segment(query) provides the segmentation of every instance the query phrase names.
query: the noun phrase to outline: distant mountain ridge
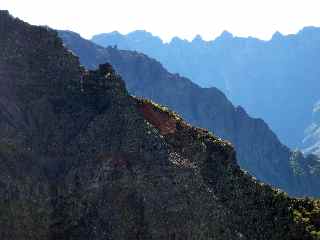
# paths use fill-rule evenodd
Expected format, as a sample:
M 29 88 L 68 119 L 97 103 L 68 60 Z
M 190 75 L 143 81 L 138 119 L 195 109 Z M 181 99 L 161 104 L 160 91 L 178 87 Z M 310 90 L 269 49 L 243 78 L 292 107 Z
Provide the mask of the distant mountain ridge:
M 82 38 L 76 33 L 60 30 L 59 34 L 66 46 L 79 56 L 81 63 L 89 68 L 95 69 L 102 62 L 110 62 L 123 77 L 130 93 L 137 96 L 142 96 L 167 106 L 177 112 L 191 123 L 197 126 L 209 129 L 219 136 L 232 142 L 235 146 L 240 166 L 248 171 L 259 179 L 281 188 L 293 195 L 300 195 L 318 196 L 320 184 L 319 176 L 311 170 L 318 164 L 314 158 L 305 158 L 300 154 L 294 153 L 280 142 L 276 136 L 262 120 L 251 118 L 242 107 L 234 107 L 221 91 L 215 88 L 202 88 L 193 83 L 188 79 L 176 74 L 171 74 L 157 61 L 139 52 L 120 50 L 114 47 L 104 48 Z M 296 169 L 301 170 L 298 175 Z
M 320 86 L 319 82 L 320 76 L 320 69 L 317 64 L 320 60 L 320 28 L 312 27 L 306 27 L 296 34 L 283 35 L 277 31 L 269 41 L 265 41 L 250 37 L 248 38 L 236 37 L 226 31 L 212 41 L 205 41 L 199 36 L 190 42 L 176 37 L 170 43 L 164 43 L 157 37 L 142 31 L 133 32 L 127 35 L 115 34 L 101 34 L 93 37 L 92 41 L 103 46 L 116 46 L 120 49 L 131 50 L 142 52 L 158 60 L 171 72 L 178 73 L 189 78 L 201 86 L 209 87 L 214 86 L 223 91 L 234 104 L 243 106 L 250 115 L 264 119 L 276 133 L 283 142 L 293 148 L 303 147 L 304 131 L 312 122 L 310 113 L 314 104 L 319 98 Z

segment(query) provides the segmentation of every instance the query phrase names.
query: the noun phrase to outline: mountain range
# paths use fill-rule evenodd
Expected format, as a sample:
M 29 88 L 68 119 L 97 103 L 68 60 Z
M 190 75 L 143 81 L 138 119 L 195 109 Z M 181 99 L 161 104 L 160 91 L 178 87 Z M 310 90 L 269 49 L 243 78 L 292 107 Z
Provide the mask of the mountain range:
M 226 31 L 214 40 L 205 42 L 200 36 L 195 37 L 191 42 L 175 37 L 169 43 L 165 43 L 159 38 L 145 31 L 137 31 L 124 35 L 117 32 L 95 35 L 92 41 L 105 47 L 110 46 L 116 46 L 120 49 L 138 51 L 158 60 L 171 72 L 180 74 L 187 77 L 199 85 L 205 87 L 216 87 L 226 94 L 233 104 L 240 105 L 246 109 L 251 116 L 264 119 L 284 144 L 292 148 L 300 148 L 304 147 L 305 130 L 312 124 L 312 108 L 319 99 L 320 86 L 319 82 L 320 70 L 318 63 L 320 59 L 320 29 L 315 27 L 305 27 L 296 34 L 286 35 L 276 32 L 268 42 L 251 37 L 246 38 L 234 36 Z
M 193 125 L 208 129 L 218 136 L 231 142 L 235 147 L 238 161 L 241 167 L 260 180 L 282 189 L 292 195 L 299 196 L 319 196 L 320 178 L 319 167 L 320 163 L 317 157 L 311 155 L 304 157 L 301 153 L 292 151 L 280 142 L 277 137 L 263 120 L 251 118 L 242 107 L 234 107 L 222 92 L 216 88 L 201 88 L 190 80 L 177 74 L 171 74 L 156 60 L 138 52 L 118 49 L 114 47 L 104 48 L 84 39 L 78 34 L 68 31 L 60 31 L 59 35 L 63 39 L 65 46 L 74 52 L 80 58 L 80 62 L 89 69 L 96 69 L 100 63 L 109 62 L 122 75 L 129 92 L 134 95 L 150 99 L 174 110 Z
M 237 166 L 234 148 L 227 142 L 216 137 L 208 131 L 191 126 L 175 113 L 155 103 L 129 95 L 122 79 L 108 63 L 101 64 L 96 70 L 88 70 L 80 66 L 78 58 L 64 47 L 56 32 L 48 28 L 32 26 L 9 15 L 7 11 L 0 10 L 0 17 L 0 179 L 0 238 L 4 240 L 51 239 L 67 240 L 138 239 L 142 240 L 213 239 L 229 240 L 244 239 L 262 239 L 315 240 L 320 239 L 320 203 L 309 199 L 295 199 L 264 184 L 257 182 Z

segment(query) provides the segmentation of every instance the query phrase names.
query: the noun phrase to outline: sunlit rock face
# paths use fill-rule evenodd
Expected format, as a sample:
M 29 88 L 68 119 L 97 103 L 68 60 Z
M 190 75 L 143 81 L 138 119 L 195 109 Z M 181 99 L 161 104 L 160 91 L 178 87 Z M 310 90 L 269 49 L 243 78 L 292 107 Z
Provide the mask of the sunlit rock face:
M 304 151 L 307 153 L 312 153 L 318 156 L 320 156 L 320 101 L 315 104 L 312 113 L 313 123 L 306 129 L 305 134 L 306 136 L 303 142 L 305 147 Z

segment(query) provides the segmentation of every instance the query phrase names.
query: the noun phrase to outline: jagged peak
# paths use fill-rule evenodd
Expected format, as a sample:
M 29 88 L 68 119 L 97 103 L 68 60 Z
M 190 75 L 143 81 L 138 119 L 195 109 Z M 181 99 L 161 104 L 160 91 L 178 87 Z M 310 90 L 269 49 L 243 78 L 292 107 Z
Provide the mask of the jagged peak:
M 108 35 L 122 36 L 124 36 L 118 31 L 113 31 L 107 34 L 110 34 Z
M 188 41 L 180 38 L 181 37 L 175 37 L 177 36 L 173 37 L 169 43 L 170 44 L 187 43 L 188 43 Z
M 222 32 L 221 35 L 216 38 L 213 42 L 223 42 L 232 40 L 234 38 L 233 34 L 225 30 L 225 31 Z
M 204 41 L 201 35 L 199 34 L 198 34 L 193 38 L 192 42 L 195 43 L 204 42 Z
M 271 37 L 272 40 L 282 39 L 284 36 L 281 32 L 277 31 L 272 35 L 272 39 Z
M 221 39 L 232 39 L 234 37 L 233 34 L 225 30 L 225 31 L 222 32 L 220 36 Z

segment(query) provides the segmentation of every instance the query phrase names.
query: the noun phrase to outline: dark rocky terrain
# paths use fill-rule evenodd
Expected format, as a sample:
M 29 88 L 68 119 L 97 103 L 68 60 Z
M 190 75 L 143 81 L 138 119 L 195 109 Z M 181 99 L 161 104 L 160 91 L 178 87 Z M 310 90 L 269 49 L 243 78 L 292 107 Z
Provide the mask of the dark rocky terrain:
M 94 69 L 101 63 L 110 62 L 123 77 L 130 93 L 137 96 L 142 96 L 167 106 L 177 112 L 190 123 L 210 130 L 222 138 L 230 141 L 235 147 L 240 166 L 259 179 L 282 189 L 292 195 L 303 196 L 319 196 L 320 182 L 319 172 L 313 170 L 320 164 L 315 157 L 304 158 L 302 154 L 291 152 L 289 148 L 282 144 L 263 120 L 250 118 L 242 107 L 234 107 L 224 94 L 215 88 L 201 88 L 188 79 L 175 74 L 171 74 L 158 62 L 141 53 L 121 50 L 112 47 L 104 48 L 96 45 L 82 38 L 77 34 L 70 32 L 59 32 L 66 46 L 79 56 L 82 64 L 89 68 Z
M 78 59 L 64 48 L 56 32 L 42 27 L 34 27 L 10 16 L 7 11 L 0 11 L 0 115 L 0 240 L 71 239 L 83 240 L 114 239 L 278 239 L 319 239 L 319 203 L 309 200 L 296 200 L 255 181 L 237 166 L 234 149 L 227 143 L 215 137 L 207 131 L 190 126 L 174 113 L 150 102 L 132 97 L 127 93 L 124 83 L 108 63 L 101 66 L 95 71 L 88 71 L 80 67 Z
M 263 118 L 284 144 L 292 148 L 302 148 L 305 128 L 310 125 L 312 120 L 310 113 L 315 102 L 319 100 L 320 86 L 319 82 L 320 70 L 318 63 L 320 59 L 320 28 L 312 27 L 306 27 L 296 34 L 285 36 L 278 32 L 268 41 L 263 41 L 252 37 L 246 38 L 236 37 L 226 31 L 213 41 L 203 41 L 199 35 L 191 42 L 175 38 L 170 43 L 163 43 L 161 39 L 143 31 L 136 31 L 126 35 L 122 35 L 116 32 L 98 35 L 93 38 L 94 42 L 106 47 L 117 45 L 119 49 L 136 50 L 156 59 L 162 63 L 170 72 L 178 73 L 189 78 L 201 86 L 209 87 L 214 86 L 223 91 L 233 104 L 243 106 L 251 116 Z

